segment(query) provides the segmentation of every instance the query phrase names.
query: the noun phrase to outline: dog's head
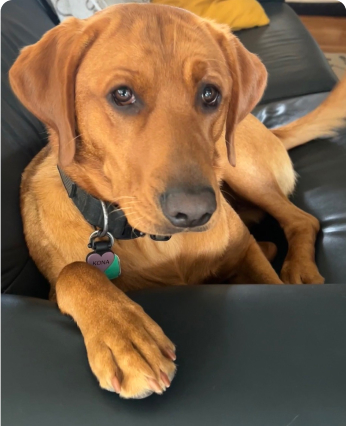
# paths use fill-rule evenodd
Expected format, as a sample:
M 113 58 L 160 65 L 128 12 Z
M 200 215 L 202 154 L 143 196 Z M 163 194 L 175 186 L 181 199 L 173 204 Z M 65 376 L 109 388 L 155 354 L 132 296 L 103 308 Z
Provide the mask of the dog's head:
M 183 10 L 166 6 L 125 4 L 111 7 L 86 20 L 69 19 L 47 33 L 34 45 L 24 48 L 10 71 L 10 81 L 15 94 L 29 110 L 47 125 L 53 151 L 59 164 L 78 184 L 98 198 L 119 204 L 132 226 L 150 234 L 170 234 L 185 230 L 205 230 L 212 222 L 211 217 L 217 217 L 217 207 L 220 201 L 217 141 L 221 139 L 225 141 L 230 162 L 235 166 L 234 132 L 236 125 L 251 111 L 262 95 L 266 82 L 266 71 L 259 59 L 248 51 L 226 27 L 209 22 Z

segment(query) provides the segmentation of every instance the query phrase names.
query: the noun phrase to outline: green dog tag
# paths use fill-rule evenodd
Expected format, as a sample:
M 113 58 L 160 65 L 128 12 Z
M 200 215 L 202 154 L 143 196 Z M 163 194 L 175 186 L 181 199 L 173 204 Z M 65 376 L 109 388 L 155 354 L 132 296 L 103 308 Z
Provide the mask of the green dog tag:
M 120 260 L 118 256 L 114 254 L 114 259 L 112 263 L 104 272 L 109 279 L 111 280 L 116 278 L 120 276 L 121 274 Z

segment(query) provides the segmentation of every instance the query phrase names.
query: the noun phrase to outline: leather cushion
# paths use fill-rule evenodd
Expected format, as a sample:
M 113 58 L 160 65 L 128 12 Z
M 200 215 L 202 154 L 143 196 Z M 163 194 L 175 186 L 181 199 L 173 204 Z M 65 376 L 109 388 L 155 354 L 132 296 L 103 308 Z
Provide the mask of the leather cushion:
M 2 298 L 2 390 L 2 419 L 5 426 L 30 426 L 39 425 L 110 426 L 158 426 L 210 426 L 275 426 L 292 424 L 296 426 L 340 426 L 346 424 L 346 368 L 346 286 L 254 286 L 198 286 L 169 288 L 135 293 L 131 297 L 143 306 L 146 311 L 164 330 L 177 346 L 178 372 L 170 388 L 163 396 L 154 395 L 140 401 L 122 400 L 116 395 L 100 389 L 89 368 L 82 336 L 72 320 L 61 315 L 56 307 L 48 302 L 8 296 Z
M 339 132 L 339 136 L 332 139 L 322 139 L 313 141 L 290 151 L 290 155 L 299 177 L 292 199 L 294 204 L 318 218 L 321 224 L 321 231 L 318 236 L 316 246 L 316 260 L 321 273 L 325 278 L 327 283 L 346 283 L 346 139 L 346 129 Z M 253 113 L 269 128 L 285 124 L 311 111 L 327 97 L 329 93 L 322 93 L 258 106 Z M 254 229 L 254 233 L 259 240 L 270 240 L 276 243 L 279 248 L 279 252 L 274 264 L 276 270 L 280 271 L 283 260 L 287 250 L 287 245 L 281 229 L 273 219 L 268 217 L 262 224 Z
M 287 5 L 283 3 L 273 3 L 269 2 L 262 5 L 271 22 L 269 26 L 240 31 L 236 34 L 248 49 L 259 56 L 264 63 L 269 73 L 268 85 L 261 103 L 321 92 L 330 91 L 337 81 L 336 77 L 319 47 L 293 10 Z
M 1 34 L 1 77 L 2 99 L 2 127 L 1 131 L 2 141 L 2 245 L 1 249 L 2 259 L 2 291 L 18 294 L 47 297 L 48 291 L 48 286 L 46 281 L 39 272 L 29 255 L 24 239 L 19 204 L 19 191 L 22 171 L 36 154 L 47 142 L 47 136 L 43 125 L 23 107 L 14 95 L 9 85 L 8 78 L 8 71 L 18 55 L 20 49 L 26 45 L 36 43 L 45 32 L 54 27 L 54 23 L 48 15 L 45 4 L 38 0 L 13 0 L 3 4 L 1 18 L 2 23 Z

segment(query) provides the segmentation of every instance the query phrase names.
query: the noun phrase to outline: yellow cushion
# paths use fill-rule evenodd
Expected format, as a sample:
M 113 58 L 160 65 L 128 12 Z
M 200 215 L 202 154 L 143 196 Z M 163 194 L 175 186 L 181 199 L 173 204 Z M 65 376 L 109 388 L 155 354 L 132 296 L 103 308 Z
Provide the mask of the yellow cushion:
M 169 5 L 182 8 L 194 13 L 202 17 L 211 19 L 221 24 L 228 24 L 233 31 L 265 25 L 269 24 L 269 20 L 262 7 L 257 0 L 151 0 L 152 3 Z

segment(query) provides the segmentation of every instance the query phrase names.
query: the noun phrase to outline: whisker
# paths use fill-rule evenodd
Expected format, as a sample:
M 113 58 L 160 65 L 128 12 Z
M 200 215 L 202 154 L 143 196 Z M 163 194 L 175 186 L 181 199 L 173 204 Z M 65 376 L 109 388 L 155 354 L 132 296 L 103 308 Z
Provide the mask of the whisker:
M 84 135 L 81 133 L 79 133 L 79 134 L 69 141 L 68 140 L 67 144 L 71 144 L 72 143 L 77 139 L 80 137 L 84 138 Z
M 134 207 L 130 205 L 131 206 L 125 206 L 123 207 L 119 206 L 113 207 L 115 208 L 111 211 L 117 210 L 128 209 Z
M 125 205 L 133 204 L 137 204 L 140 202 L 137 200 L 133 201 L 126 201 L 122 204 Z
M 134 234 L 134 230 L 137 229 L 138 226 L 140 222 L 143 218 L 144 217 L 140 217 L 138 221 L 138 217 L 137 220 L 136 225 L 132 226 L 132 231 Z
M 113 211 L 126 210 L 131 209 L 133 206 L 133 204 L 137 204 L 140 202 L 136 200 L 137 201 L 131 201 L 125 202 L 122 206 L 118 205 L 118 207 L 113 210 L 112 211 L 111 213 L 115 212 Z
M 119 220 L 125 217 L 127 218 L 127 217 L 132 215 L 137 213 L 135 212 L 131 212 L 129 213 L 125 215 L 125 214 L 118 217 L 119 218 L 114 219 L 114 221 Z
M 130 207 L 126 208 L 121 208 L 113 210 L 107 215 L 111 216 L 110 215 L 115 213 L 118 212 L 124 211 L 128 211 L 132 209 L 133 208 Z
M 230 196 L 231 198 L 236 199 L 236 197 L 232 194 L 227 191 L 221 189 L 221 192 Z
M 116 200 L 112 201 L 115 203 L 119 200 L 126 198 L 136 199 L 136 197 L 134 196 L 123 196 L 116 198 Z

